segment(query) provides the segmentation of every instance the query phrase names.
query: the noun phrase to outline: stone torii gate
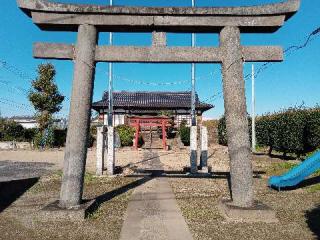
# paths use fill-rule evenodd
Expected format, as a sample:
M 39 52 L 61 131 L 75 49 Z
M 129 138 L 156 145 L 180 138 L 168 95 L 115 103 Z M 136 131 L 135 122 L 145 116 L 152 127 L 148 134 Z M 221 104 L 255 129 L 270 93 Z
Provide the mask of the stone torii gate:
M 78 33 L 76 45 L 71 45 L 51 43 L 35 43 L 33 52 L 34 58 L 50 59 L 75 60 L 74 73 L 67 140 L 64 161 L 63 177 L 60 198 L 60 208 L 71 208 L 81 204 L 83 189 L 83 183 L 86 159 L 86 145 L 89 126 L 95 67 L 96 62 L 132 62 L 155 63 L 222 63 L 224 100 L 230 158 L 231 176 L 232 204 L 241 208 L 252 207 L 254 203 L 253 196 L 252 170 L 245 95 L 245 88 L 243 76 L 243 62 L 266 62 L 283 60 L 283 51 L 281 47 L 275 46 L 242 46 L 240 42 L 240 33 L 272 33 L 279 29 L 299 8 L 301 0 L 289 0 L 275 4 L 246 7 L 208 7 L 204 8 L 176 7 L 129 7 L 67 4 L 50 2 L 43 0 L 17 0 L 19 6 L 41 30 L 52 31 L 72 31 Z M 153 32 L 152 46 L 144 47 L 122 46 L 97 46 L 98 32 Z M 166 32 L 205 33 L 220 33 L 220 47 L 166 47 Z

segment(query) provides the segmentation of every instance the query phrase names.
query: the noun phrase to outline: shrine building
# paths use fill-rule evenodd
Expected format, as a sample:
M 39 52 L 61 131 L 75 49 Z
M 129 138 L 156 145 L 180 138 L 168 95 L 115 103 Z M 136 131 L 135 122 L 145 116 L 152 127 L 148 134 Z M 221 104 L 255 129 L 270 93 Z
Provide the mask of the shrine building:
M 113 98 L 114 112 L 113 119 L 114 127 L 123 124 L 128 124 L 129 117 L 136 116 L 158 116 L 163 115 L 164 112 L 169 112 L 173 115 L 176 127 L 179 127 L 182 120 L 186 120 L 189 127 L 191 124 L 191 91 L 177 92 L 147 92 L 141 91 L 135 92 L 122 91 L 118 92 L 113 92 Z M 108 107 L 108 92 L 105 92 L 101 101 L 95 102 L 93 103 L 92 108 L 100 114 L 99 119 L 107 125 Z M 200 120 L 204 112 L 213 108 L 215 106 L 200 101 L 196 93 L 196 110 L 198 118 Z

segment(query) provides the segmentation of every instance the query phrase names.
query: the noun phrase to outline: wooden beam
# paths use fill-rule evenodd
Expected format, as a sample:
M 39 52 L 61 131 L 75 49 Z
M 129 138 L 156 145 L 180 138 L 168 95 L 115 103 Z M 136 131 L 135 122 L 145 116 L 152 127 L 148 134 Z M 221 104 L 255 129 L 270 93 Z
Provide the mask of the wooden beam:
M 154 63 L 221 63 L 222 61 L 222 57 L 219 48 L 209 47 L 163 47 L 159 46 L 145 47 L 119 46 L 97 46 L 95 62 L 131 62 Z M 283 51 L 281 47 L 273 46 L 252 46 L 244 47 L 243 45 L 242 49 L 243 57 L 246 62 L 264 62 L 283 61 Z M 43 43 L 35 43 L 33 51 L 34 58 L 70 60 L 74 58 L 74 45 Z

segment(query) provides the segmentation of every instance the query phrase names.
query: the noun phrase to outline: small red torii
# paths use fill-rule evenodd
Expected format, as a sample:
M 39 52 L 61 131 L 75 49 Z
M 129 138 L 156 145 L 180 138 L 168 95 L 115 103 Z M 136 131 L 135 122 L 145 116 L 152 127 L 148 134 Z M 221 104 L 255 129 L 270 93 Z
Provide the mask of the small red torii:
M 166 140 L 167 136 L 166 135 L 166 127 L 172 126 L 169 124 L 170 118 L 165 116 L 149 117 L 140 117 L 134 116 L 136 117 L 130 117 L 128 118 L 128 122 L 130 126 L 135 127 L 136 131 L 135 137 L 135 141 L 134 145 L 137 150 L 138 146 L 139 134 L 141 126 L 146 127 L 162 127 L 162 141 L 163 149 L 167 151 Z

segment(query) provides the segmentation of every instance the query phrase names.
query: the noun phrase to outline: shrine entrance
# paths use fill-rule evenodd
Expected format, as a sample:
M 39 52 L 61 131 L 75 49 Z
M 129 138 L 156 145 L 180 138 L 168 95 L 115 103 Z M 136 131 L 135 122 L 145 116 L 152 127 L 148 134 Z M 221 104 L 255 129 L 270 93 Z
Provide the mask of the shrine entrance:
M 74 60 L 74 75 L 63 173 L 59 204 L 61 208 L 69 209 L 80 205 L 82 201 L 84 174 L 87 151 L 87 142 L 89 129 L 94 80 L 96 62 L 129 62 L 152 63 L 218 63 L 222 65 L 224 102 L 230 162 L 232 205 L 241 208 L 249 208 L 254 206 L 251 154 L 245 93 L 245 84 L 243 74 L 243 62 L 274 62 L 283 60 L 283 48 L 278 46 L 242 46 L 241 41 L 241 33 L 273 33 L 283 26 L 285 22 L 297 12 L 300 6 L 300 0 L 289 0 L 275 4 L 245 7 L 206 7 L 202 8 L 192 7 L 139 7 L 84 5 L 56 3 L 43 0 L 18 0 L 18 5 L 33 21 L 41 30 L 58 31 L 72 31 L 77 32 L 77 44 L 39 43 L 35 44 L 33 53 L 35 58 L 50 59 Z M 152 45 L 140 47 L 128 46 L 97 46 L 99 32 L 152 32 Z M 220 45 L 216 47 L 167 47 L 167 32 L 180 33 L 219 33 Z M 108 155 L 109 171 L 113 173 L 114 161 L 113 147 L 114 133 L 113 126 L 108 126 Z M 190 167 L 196 171 L 197 167 L 195 157 L 196 152 L 195 143 L 196 130 L 193 125 L 191 129 L 191 148 Z
M 128 120 L 129 125 L 135 128 L 136 132 L 135 135 L 134 146 L 136 150 L 138 150 L 139 142 L 139 136 L 141 128 L 142 127 L 151 127 L 149 128 L 156 127 L 161 127 L 162 143 L 163 150 L 168 150 L 168 147 L 166 143 L 167 137 L 166 129 L 171 125 L 169 124 L 170 118 L 168 117 L 164 117 L 158 116 L 160 117 L 129 117 Z M 152 135 L 150 139 L 151 141 L 151 145 L 152 143 Z M 150 133 L 151 135 L 151 130 Z

